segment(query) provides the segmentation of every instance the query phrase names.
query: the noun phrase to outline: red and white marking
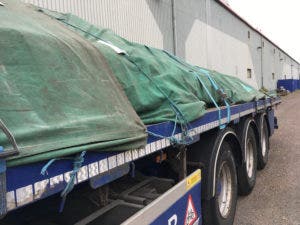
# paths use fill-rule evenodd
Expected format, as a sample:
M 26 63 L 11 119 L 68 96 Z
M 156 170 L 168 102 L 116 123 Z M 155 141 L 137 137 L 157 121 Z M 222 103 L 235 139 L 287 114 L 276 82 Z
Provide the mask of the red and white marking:
M 188 200 L 186 212 L 184 225 L 193 225 L 198 219 L 198 217 L 196 209 L 194 205 L 194 203 L 192 199 L 192 197 L 193 196 L 189 195 Z

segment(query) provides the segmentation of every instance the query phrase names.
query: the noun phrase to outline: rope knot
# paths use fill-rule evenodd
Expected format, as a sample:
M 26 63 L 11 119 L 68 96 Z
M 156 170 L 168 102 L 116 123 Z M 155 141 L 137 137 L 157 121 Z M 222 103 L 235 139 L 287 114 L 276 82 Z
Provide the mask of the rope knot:
M 86 151 L 82 151 L 80 155 L 78 155 L 73 158 L 60 158 L 52 159 L 49 161 L 47 163 L 41 170 L 41 174 L 43 175 L 47 174 L 48 175 L 47 169 L 57 160 L 65 159 L 72 160 L 73 160 L 73 169 L 71 173 L 70 174 L 70 179 L 67 184 L 65 188 L 61 193 L 62 201 L 60 207 L 59 212 L 62 212 L 66 198 L 67 194 L 68 194 L 73 190 L 75 181 L 76 175 L 81 167 L 83 162 L 84 162 L 84 157 L 86 153 Z

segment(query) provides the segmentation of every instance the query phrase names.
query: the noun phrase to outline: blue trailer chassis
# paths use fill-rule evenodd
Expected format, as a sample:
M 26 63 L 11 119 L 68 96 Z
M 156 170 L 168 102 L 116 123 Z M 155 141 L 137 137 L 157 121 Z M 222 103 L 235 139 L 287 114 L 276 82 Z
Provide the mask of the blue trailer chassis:
M 46 162 L 40 162 L 32 164 L 5 168 L 5 161 L 2 161 L 0 166 L 2 175 L 6 175 L 6 184 L 4 178 L 1 182 L 2 192 L 1 206 L 0 213 L 4 215 L 9 211 L 19 208 L 62 191 L 70 179 L 70 173 L 73 169 L 73 163 L 68 160 L 58 160 L 53 165 L 48 168 L 48 172 L 45 176 L 41 175 L 41 170 Z M 171 146 L 170 139 L 174 126 L 172 121 L 148 126 L 146 130 L 167 138 L 160 138 L 149 135 L 146 147 L 123 152 L 87 152 L 84 162 L 77 175 L 75 183 L 77 184 L 88 180 L 93 188 L 97 188 L 118 178 L 128 173 L 136 160 L 162 150 Z M 268 99 L 230 106 L 230 119 L 228 116 L 228 108 L 224 107 L 221 108 L 221 118 L 218 109 L 211 109 L 202 117 L 190 123 L 190 134 L 193 138 L 194 142 L 201 138 L 200 134 L 224 124 L 229 123 L 228 118 L 231 122 L 238 123 L 241 118 L 247 115 L 256 114 L 263 111 L 268 113 L 270 130 L 272 134 L 274 127 L 274 113 L 272 107 L 280 103 L 279 97 L 274 99 L 266 98 Z M 182 132 L 179 126 L 176 129 L 175 136 L 180 139 Z M 3 193 L 6 185 L 6 194 Z

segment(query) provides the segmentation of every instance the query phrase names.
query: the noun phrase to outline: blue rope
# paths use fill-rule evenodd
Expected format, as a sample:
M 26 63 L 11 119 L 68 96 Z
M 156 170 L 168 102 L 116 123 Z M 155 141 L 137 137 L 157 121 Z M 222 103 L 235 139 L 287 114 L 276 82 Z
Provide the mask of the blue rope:
M 230 105 L 226 100 L 225 98 L 224 101 L 226 106 L 227 112 L 227 123 L 229 124 L 231 120 L 231 110 Z
M 189 69 L 190 70 L 194 70 L 193 66 L 190 65 L 181 59 L 174 55 L 173 55 L 167 51 L 165 50 L 163 50 L 164 53 L 171 58 L 183 66 Z
M 203 73 L 207 76 L 211 83 L 214 88 L 217 92 L 220 91 L 221 91 L 223 95 L 224 93 L 224 91 L 218 87 L 217 83 L 215 81 L 211 76 L 208 71 L 201 68 L 199 68 L 199 71 Z M 227 123 L 230 123 L 231 113 L 230 106 L 226 99 L 224 97 L 223 100 L 226 106 L 227 112 Z M 225 128 L 225 125 L 220 125 L 220 128 L 223 129 Z M 219 118 L 220 122 L 221 121 L 220 119 L 222 118 Z M 219 112 L 219 116 L 221 116 L 220 114 Z
M 200 78 L 199 74 L 198 76 L 198 71 L 193 67 L 185 62 L 179 58 L 173 55 L 166 51 L 164 51 L 168 56 L 174 60 L 190 70 L 189 72 L 193 72 L 196 78 L 201 84 L 204 88 L 206 92 L 209 96 L 213 103 L 215 105 L 219 112 L 219 125 L 220 129 L 224 129 L 226 126 L 221 124 L 221 110 L 216 102 L 208 90 L 205 85 Z M 208 72 L 208 71 L 202 69 L 197 67 L 200 71 L 206 75 L 212 84 L 215 90 L 218 91 L 218 90 L 222 91 L 223 94 L 225 92 L 221 89 L 219 89 L 216 83 L 212 78 Z M 229 124 L 231 116 L 230 105 L 225 98 L 223 99 L 227 109 L 227 118 Z
M 146 132 L 152 136 L 159 138 L 166 139 L 170 140 L 170 143 L 174 145 L 179 144 L 186 145 L 190 144 L 193 140 L 193 139 L 189 134 L 185 135 L 182 135 L 186 138 L 180 140 L 175 137 L 175 135 L 177 124 L 177 114 L 176 116 L 173 128 L 171 135 L 172 136 L 165 136 L 151 132 L 152 131 L 148 131 Z M 182 131 L 182 128 L 181 129 Z
M 219 124 L 220 129 L 224 129 L 225 128 L 223 124 L 222 126 L 221 120 L 222 116 L 221 115 L 221 110 L 217 103 L 205 85 L 198 74 L 197 73 L 193 71 L 195 78 L 199 81 L 206 92 L 213 103 L 217 109 L 218 110 Z
M 73 170 L 70 174 L 70 179 L 65 188 L 62 192 L 61 194 L 62 200 L 60 207 L 60 211 L 61 213 L 64 207 L 65 201 L 68 194 L 72 191 L 74 187 L 74 183 L 75 181 L 76 175 L 81 167 L 83 162 L 84 162 L 84 157 L 86 153 L 86 151 L 84 151 L 80 153 L 82 154 L 76 156 L 73 162 Z
M 155 86 L 164 96 L 169 102 L 175 113 L 183 123 L 187 124 L 187 122 L 185 118 L 183 113 L 182 112 L 169 96 L 161 89 L 159 85 L 158 86 L 154 80 L 153 80 L 151 76 L 150 76 L 142 70 L 139 66 L 135 61 L 131 59 L 129 55 L 124 55 L 126 59 L 136 66 L 137 69 L 152 82 Z
M 129 55 L 127 53 L 121 55 L 123 56 L 133 64 L 135 65 L 138 70 L 152 82 L 155 86 L 165 97 L 168 101 L 177 118 L 179 118 L 181 128 L 184 140 L 182 141 L 173 139 L 174 142 L 179 143 L 185 142 L 185 141 L 189 139 L 193 139 L 189 134 L 189 124 L 186 119 L 183 113 L 182 112 L 169 96 L 158 86 L 150 76 L 141 69 L 135 61 L 131 59 Z M 68 22 L 63 18 L 56 17 L 52 15 L 50 15 L 63 23 L 64 23 L 89 35 L 93 37 L 98 40 L 100 40 L 106 42 L 106 41 L 99 37 L 98 36 L 86 31 L 83 29 L 75 25 Z M 145 47 L 150 51 L 152 50 L 146 46 Z M 150 133 L 148 133 L 152 135 L 155 135 Z
M 124 55 L 123 55 L 126 59 L 136 66 L 137 69 L 154 84 L 157 89 L 161 92 L 168 101 L 176 117 L 172 136 L 170 137 L 166 137 L 156 134 L 152 132 L 147 132 L 151 135 L 157 137 L 164 138 L 168 138 L 170 139 L 172 143 L 181 144 L 185 144 L 190 143 L 193 138 L 189 135 L 189 124 L 185 117 L 183 113 L 179 108 L 167 94 L 161 89 L 159 85 L 158 86 L 154 80 L 153 80 L 151 76 L 144 72 L 134 60 L 132 60 L 128 54 Z M 183 140 L 179 140 L 174 137 L 174 133 L 176 129 L 178 119 L 179 119 L 182 132 L 183 136 Z M 145 47 L 150 51 L 152 50 L 145 46 Z
M 175 56 L 166 51 L 164 51 L 168 56 L 180 64 L 189 69 L 189 72 L 192 72 L 197 80 L 199 81 L 206 92 L 215 106 L 218 110 L 219 121 L 219 125 L 220 129 L 224 129 L 225 127 L 225 125 L 222 125 L 221 122 L 221 110 L 217 103 L 203 82 L 198 74 L 198 71 L 197 71 L 190 65 L 186 63 L 186 62 Z M 213 82 L 212 82 L 214 87 L 216 87 L 216 84 Z M 203 70 L 204 74 L 205 73 L 207 72 Z M 229 117 L 230 119 L 230 116 Z
M 53 162 L 59 159 L 52 159 L 48 161 L 47 164 L 45 164 L 41 170 L 41 175 L 45 176 L 43 175 L 47 174 L 48 176 L 48 174 L 47 170 L 49 166 L 53 163 L 55 163 Z
M 213 80 L 208 71 L 201 68 L 199 68 L 199 71 L 205 74 L 208 78 L 213 86 L 215 90 L 219 90 L 219 89 L 215 81 Z
M 59 212 L 62 212 L 64 207 L 65 201 L 68 194 L 73 190 L 75 181 L 76 175 L 81 167 L 83 162 L 84 162 L 84 157 L 86 153 L 86 151 L 82 151 L 80 155 L 78 155 L 74 158 L 69 157 L 67 158 L 60 158 L 52 159 L 44 166 L 43 167 L 41 171 L 41 174 L 44 175 L 47 173 L 47 169 L 57 160 L 67 159 L 69 160 L 73 160 L 73 170 L 70 174 L 70 179 L 65 188 L 61 193 L 62 200 L 60 205 Z
M 186 145 L 190 144 L 193 140 L 193 138 L 191 136 L 183 134 L 184 138 L 180 140 L 175 137 L 175 133 L 177 125 L 175 121 L 173 129 L 171 136 L 165 136 L 151 132 L 152 131 L 147 131 L 148 134 L 154 137 L 160 138 L 163 139 L 167 139 L 169 140 L 171 144 L 175 145 L 177 144 Z
M 183 114 L 177 106 L 162 90 L 152 79 L 152 78 L 142 71 L 139 67 L 134 61 L 130 59 L 128 54 L 124 54 L 128 60 L 134 64 L 139 70 L 141 72 L 150 80 L 151 80 L 160 91 L 168 100 L 176 115 L 177 116 L 178 114 L 181 122 L 181 128 L 183 132 L 182 132 L 185 139 L 187 138 L 192 139 L 192 137 L 190 137 L 188 133 L 189 133 L 188 124 Z M 88 32 L 81 28 L 65 21 L 64 18 L 60 18 L 56 17 L 55 18 L 64 23 L 87 34 L 88 34 L 96 39 L 100 40 L 105 41 L 99 37 L 89 32 Z M 167 55 L 179 63 L 192 70 L 195 71 L 195 69 L 175 56 L 170 54 L 166 51 L 164 51 Z M 227 111 L 228 123 L 230 122 L 230 105 L 224 100 L 227 107 Z M 217 107 L 219 111 L 219 121 L 221 122 L 220 108 L 218 107 Z M 220 124 L 220 128 L 222 129 L 226 126 Z M 144 47 L 148 48 L 150 50 L 147 46 Z

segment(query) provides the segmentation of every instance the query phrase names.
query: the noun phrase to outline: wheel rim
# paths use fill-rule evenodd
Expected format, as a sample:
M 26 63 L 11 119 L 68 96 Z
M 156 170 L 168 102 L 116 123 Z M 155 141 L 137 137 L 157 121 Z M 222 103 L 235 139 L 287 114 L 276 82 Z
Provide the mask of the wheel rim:
M 264 130 L 263 128 L 262 135 L 262 156 L 265 157 L 267 148 L 266 139 L 266 135 L 264 131 Z
M 254 162 L 254 156 L 253 152 L 254 152 L 253 148 L 253 143 L 251 139 L 249 139 L 247 140 L 246 149 L 246 168 L 248 177 L 251 178 L 253 176 Z
M 219 211 L 222 217 L 225 218 L 227 217 L 230 211 L 231 205 L 232 204 L 231 202 L 233 193 L 232 192 L 232 176 L 230 172 L 230 169 L 227 163 L 225 162 L 223 162 L 220 168 L 220 174 L 218 182 L 219 184 L 218 186 L 220 187 L 218 192 L 218 201 Z

